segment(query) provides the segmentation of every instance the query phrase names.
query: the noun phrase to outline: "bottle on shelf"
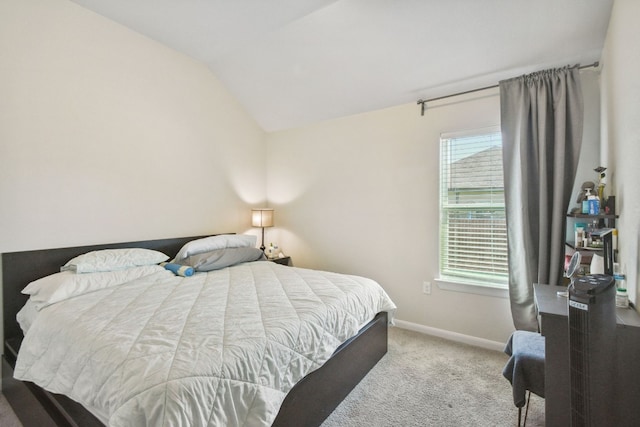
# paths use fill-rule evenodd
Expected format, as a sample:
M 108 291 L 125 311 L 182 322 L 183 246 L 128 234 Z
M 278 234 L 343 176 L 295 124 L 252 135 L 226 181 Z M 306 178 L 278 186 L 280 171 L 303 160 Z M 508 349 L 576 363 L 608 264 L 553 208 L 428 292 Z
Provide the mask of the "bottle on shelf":
M 622 308 L 629 308 L 629 300 L 626 287 L 626 277 L 624 273 L 624 269 L 621 269 L 619 263 L 614 263 L 613 267 L 616 290 L 616 306 Z
M 584 200 L 582 202 L 582 213 L 584 214 L 588 214 L 589 212 L 589 199 L 591 195 L 590 188 L 586 188 L 586 192 Z
M 588 211 L 589 215 L 598 215 L 600 211 L 600 203 L 599 199 L 597 195 L 590 195 L 587 197 L 588 205 Z
M 620 289 L 620 288 L 616 290 L 616 307 L 623 308 L 628 308 L 629 306 L 629 300 L 628 296 L 627 291 L 626 289 Z
M 584 227 L 576 227 L 575 232 L 575 248 L 584 247 L 584 240 L 585 236 Z

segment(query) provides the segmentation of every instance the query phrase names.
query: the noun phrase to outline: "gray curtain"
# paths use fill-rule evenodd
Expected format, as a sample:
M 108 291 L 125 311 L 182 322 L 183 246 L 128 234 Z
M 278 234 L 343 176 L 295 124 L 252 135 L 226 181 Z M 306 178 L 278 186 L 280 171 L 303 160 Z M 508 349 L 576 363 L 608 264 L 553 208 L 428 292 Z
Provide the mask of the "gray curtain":
M 583 132 L 583 101 L 578 67 L 566 67 L 560 69 L 546 70 L 500 82 L 501 118 L 505 196 L 509 258 L 509 290 L 512 315 L 516 329 L 537 331 L 538 327 L 533 294 L 533 283 L 559 284 L 562 279 L 564 265 L 566 216 L 576 172 Z

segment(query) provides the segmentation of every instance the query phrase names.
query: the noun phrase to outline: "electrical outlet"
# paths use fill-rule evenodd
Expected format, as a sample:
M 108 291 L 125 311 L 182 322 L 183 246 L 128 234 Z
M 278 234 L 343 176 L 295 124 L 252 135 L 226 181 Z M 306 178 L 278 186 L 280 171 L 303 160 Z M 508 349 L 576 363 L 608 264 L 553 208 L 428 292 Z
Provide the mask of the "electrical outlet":
M 423 293 L 426 294 L 431 294 L 431 283 L 427 281 L 423 281 Z

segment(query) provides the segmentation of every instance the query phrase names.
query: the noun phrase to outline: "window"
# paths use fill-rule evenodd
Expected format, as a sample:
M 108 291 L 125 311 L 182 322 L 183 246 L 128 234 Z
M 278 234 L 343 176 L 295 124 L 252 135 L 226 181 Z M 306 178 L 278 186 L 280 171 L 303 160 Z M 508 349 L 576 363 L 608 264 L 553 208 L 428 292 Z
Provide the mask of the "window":
M 508 280 L 507 242 L 502 161 L 502 147 L 501 134 L 495 129 L 481 131 L 441 135 L 440 190 L 440 272 L 441 278 L 472 284 L 506 287 Z

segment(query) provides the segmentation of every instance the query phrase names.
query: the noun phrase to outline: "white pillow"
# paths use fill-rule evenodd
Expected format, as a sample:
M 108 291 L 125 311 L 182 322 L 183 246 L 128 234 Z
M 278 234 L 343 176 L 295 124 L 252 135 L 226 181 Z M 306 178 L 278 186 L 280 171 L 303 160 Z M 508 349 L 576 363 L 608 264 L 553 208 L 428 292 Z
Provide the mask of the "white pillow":
M 71 297 L 126 283 L 133 280 L 159 272 L 165 272 L 172 276 L 174 275 L 159 265 L 148 265 L 107 272 L 102 272 L 79 274 L 69 271 L 65 271 L 47 276 L 32 282 L 23 289 L 22 293 L 28 295 L 38 311 L 47 306 Z
M 89 252 L 75 257 L 66 263 L 60 270 L 65 271 L 70 270 L 79 273 L 85 273 L 111 271 L 119 270 L 137 266 L 158 264 L 169 259 L 167 255 L 161 252 L 153 250 L 141 248 L 128 248 L 124 249 L 108 249 Z
M 172 262 L 179 262 L 187 257 L 214 250 L 229 248 L 256 247 L 257 237 L 252 235 L 216 235 L 188 242 L 182 247 Z

